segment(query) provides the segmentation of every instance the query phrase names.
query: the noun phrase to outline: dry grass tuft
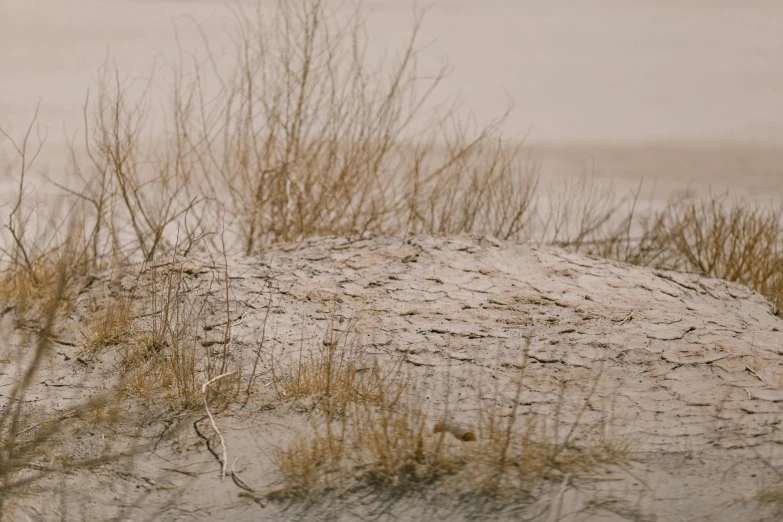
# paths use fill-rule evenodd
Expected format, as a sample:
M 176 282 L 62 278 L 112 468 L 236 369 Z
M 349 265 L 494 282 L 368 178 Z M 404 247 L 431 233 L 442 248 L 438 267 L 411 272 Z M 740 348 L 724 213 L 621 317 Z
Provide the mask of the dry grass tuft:
M 426 417 L 417 411 L 404 408 L 398 403 L 403 388 L 397 386 L 389 390 L 391 397 L 381 397 L 382 402 L 373 404 L 356 400 L 345 405 L 342 414 L 336 417 L 321 416 L 313 420 L 311 436 L 298 438 L 290 447 L 279 449 L 273 456 L 286 482 L 284 487 L 271 493 L 269 498 L 304 497 L 316 498 L 319 494 L 329 491 L 346 491 L 367 487 L 398 492 L 434 482 L 437 478 L 454 474 L 462 464 L 462 457 L 443 444 L 442 437 L 432 437 Z
M 96 351 L 109 346 L 115 346 L 128 339 L 132 334 L 132 328 L 134 323 L 133 314 L 134 299 L 132 295 L 119 294 L 111 297 L 103 303 L 93 302 L 88 309 L 88 313 L 92 314 L 85 320 L 85 329 L 81 332 L 85 339 L 82 351 Z
M 388 407 L 396 403 L 405 390 L 396 379 L 399 373 L 400 365 L 394 363 L 388 364 L 385 368 L 376 360 L 368 362 L 357 348 L 345 347 L 352 324 L 346 325 L 344 332 L 338 332 L 337 320 L 334 315 L 321 347 L 306 355 L 300 348 L 299 358 L 292 371 L 284 375 L 279 375 L 280 370 L 271 365 L 272 382 L 279 399 L 293 399 L 311 410 L 317 409 L 328 418 L 338 415 L 344 415 L 349 405 L 356 403 L 365 403 Z
M 533 502 L 538 488 L 547 483 L 574 484 L 628 459 L 628 448 L 619 443 L 587 437 L 588 442 L 576 443 L 583 408 L 569 424 L 563 419 L 530 414 L 523 417 L 517 411 L 524 378 L 524 370 L 515 382 L 512 397 L 516 397 L 511 413 L 503 415 L 498 405 L 480 413 L 475 430 L 447 418 L 448 412 L 435 423 L 425 412 L 426 406 L 420 394 L 413 392 L 409 378 L 398 372 L 392 378 L 370 369 L 362 382 L 338 377 L 327 390 L 322 386 L 284 388 L 294 390 L 298 400 L 307 392 L 313 393 L 320 413 L 311 419 L 311 433 L 298 439 L 291 445 L 276 452 L 274 457 L 286 484 L 268 495 L 275 500 L 289 497 L 316 499 L 325 492 L 343 494 L 368 488 L 379 494 L 398 494 L 440 484 L 461 494 L 501 502 Z M 353 375 L 352 365 L 340 365 L 341 348 L 325 352 L 331 360 L 307 359 L 294 371 L 305 375 L 324 375 L 325 367 L 345 368 L 341 376 Z M 506 395 L 496 388 L 494 404 L 501 402 Z M 370 400 L 360 391 L 368 389 L 377 391 Z M 281 382 L 295 382 L 295 374 Z M 352 389 L 353 384 L 359 384 L 359 393 Z M 336 403 L 340 405 L 339 410 L 330 406 Z
M 754 500 L 760 504 L 766 506 L 771 507 L 777 517 L 783 516 L 783 483 L 779 483 L 762 488 L 755 496 Z
M 119 347 L 124 375 L 124 387 L 128 392 L 148 397 L 159 393 L 183 408 L 199 407 L 202 402 L 202 385 L 219 374 L 227 373 L 233 369 L 238 371 L 230 378 L 223 378 L 210 388 L 210 397 L 229 397 L 238 394 L 241 375 L 232 351 L 232 323 L 237 321 L 227 313 L 223 339 L 208 341 L 202 337 L 208 296 L 204 294 L 204 289 L 189 283 L 180 263 L 173 261 L 143 269 L 141 276 L 145 282 L 144 288 L 137 292 L 149 305 L 148 312 L 134 322 L 133 336 Z M 228 294 L 228 277 L 224 277 L 224 284 Z

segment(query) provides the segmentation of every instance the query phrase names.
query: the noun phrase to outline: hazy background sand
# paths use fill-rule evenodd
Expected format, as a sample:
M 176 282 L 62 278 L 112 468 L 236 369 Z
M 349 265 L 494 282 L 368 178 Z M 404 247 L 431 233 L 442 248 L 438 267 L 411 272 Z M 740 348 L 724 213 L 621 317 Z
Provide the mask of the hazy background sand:
M 433 72 L 445 60 L 455 69 L 437 93 L 437 101 L 458 96 L 480 124 L 502 113 L 511 99 L 516 106 L 505 127 L 507 135 L 531 143 L 531 156 L 542 164 L 542 172 L 549 180 L 586 171 L 613 178 L 622 190 L 630 190 L 642 176 L 659 197 L 689 188 L 727 190 L 762 198 L 783 190 L 783 5 L 775 0 L 636 0 L 449 0 L 427 5 L 420 42 L 429 44 L 419 64 L 423 73 Z M 173 1 L 169 0 L 2 0 L 0 7 L 0 125 L 15 136 L 22 132 L 40 100 L 39 122 L 48 129 L 47 148 L 39 166 L 54 175 L 62 161 L 67 133 L 79 130 L 85 96 L 107 56 L 125 78 L 147 78 L 158 63 L 158 75 L 165 61 L 178 58 L 177 33 L 183 52 L 204 46 L 192 22 L 198 21 L 219 56 L 232 53 L 227 31 L 233 15 L 222 0 Z M 369 16 L 369 34 L 376 49 L 398 50 L 408 36 L 416 3 L 409 0 L 369 0 L 361 2 Z M 351 6 L 350 2 L 332 0 L 335 6 Z

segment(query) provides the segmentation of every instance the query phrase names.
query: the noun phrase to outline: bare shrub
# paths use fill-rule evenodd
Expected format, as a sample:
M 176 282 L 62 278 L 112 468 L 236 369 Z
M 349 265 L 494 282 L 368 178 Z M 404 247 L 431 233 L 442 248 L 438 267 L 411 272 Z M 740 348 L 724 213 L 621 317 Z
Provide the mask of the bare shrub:
M 413 162 L 406 174 L 407 191 L 405 198 L 408 214 L 406 232 L 445 235 L 479 233 L 507 240 L 518 240 L 526 238 L 538 181 L 537 166 L 523 159 L 521 145 L 513 146 L 500 139 L 497 134 L 504 117 L 482 131 L 476 140 L 468 141 L 467 134 L 460 128 L 451 135 L 443 131 L 447 142 L 445 157 L 430 167 L 435 150 L 426 146 L 415 149 Z
M 603 237 L 583 247 L 587 252 L 640 265 L 698 273 L 745 285 L 770 299 L 779 311 L 783 303 L 783 279 L 780 274 L 783 263 L 783 207 L 777 206 L 762 207 L 741 199 L 732 201 L 725 195 L 712 195 L 700 198 L 674 198 L 661 210 L 648 215 L 637 215 L 632 207 L 618 227 L 605 233 Z
M 86 273 L 88 260 L 84 248 L 77 233 L 80 222 L 72 206 L 66 209 L 64 218 L 56 213 L 41 212 L 38 201 L 30 193 L 29 180 L 31 170 L 43 146 L 45 137 L 38 132 L 38 143 L 33 146 L 33 129 L 37 128 L 37 110 L 21 140 L 15 140 L 0 127 L 0 133 L 11 145 L 17 157 L 18 165 L 16 169 L 16 190 L 10 202 L 12 207 L 2 228 L 0 251 L 0 297 L 8 306 L 17 308 L 20 316 L 31 305 L 43 302 L 43 310 L 55 300 L 62 305 L 70 305 L 68 282 Z M 56 296 L 54 292 L 64 264 L 69 264 L 68 270 L 64 274 L 67 279 L 62 295 Z
M 728 202 L 725 196 L 716 196 L 692 202 L 676 202 L 667 209 L 667 226 L 670 236 L 670 243 L 679 255 L 679 262 L 671 268 L 697 271 L 714 277 L 744 284 L 771 298 L 778 308 L 783 304 L 781 269 L 783 265 L 783 213 L 781 207 L 759 208 L 742 201 Z
M 559 188 L 549 190 L 543 197 L 544 201 L 538 205 L 538 227 L 536 231 L 540 243 L 551 244 L 579 250 L 596 242 L 603 244 L 608 236 L 612 237 L 626 231 L 626 224 L 623 211 L 627 200 L 617 198 L 611 184 L 603 182 L 594 174 L 582 173 L 579 177 L 566 179 Z M 628 213 L 633 218 L 635 205 L 634 204 Z
M 207 58 L 173 66 L 171 103 L 165 113 L 165 134 L 159 140 L 144 141 L 150 130 L 151 82 L 138 88 L 103 65 L 95 94 L 87 98 L 84 109 L 83 148 L 73 139 L 66 180 L 49 180 L 61 190 L 68 208 L 78 210 L 83 263 L 86 268 L 108 268 L 135 260 L 151 262 L 159 255 L 186 254 L 206 247 L 219 252 L 217 237 L 229 234 L 231 249 L 252 253 L 275 243 L 322 235 L 357 237 L 372 234 L 487 234 L 514 241 L 526 237 L 537 180 L 536 167 L 524 158 L 520 146 L 507 143 L 500 134 L 505 114 L 484 128 L 474 129 L 450 107 L 438 112 L 424 112 L 449 69 L 445 67 L 426 77 L 418 69 L 420 18 L 415 18 L 409 40 L 396 59 L 369 64 L 370 46 L 361 12 L 346 16 L 331 12 L 320 0 L 297 2 L 280 0 L 271 19 L 235 3 L 236 62 L 227 76 L 217 68 L 207 42 Z M 37 153 L 28 153 L 30 129 L 17 150 L 22 160 L 19 197 L 6 228 L 12 249 L 5 251 L 11 274 L 21 274 L 38 286 L 46 276 L 34 262 L 60 243 L 33 236 L 23 225 L 32 217 L 62 222 L 62 211 L 51 213 L 22 205 L 25 177 Z M 51 248 L 31 251 L 31 245 L 46 242 Z
M 191 180 L 197 180 L 197 194 L 221 201 L 248 254 L 271 244 L 316 235 L 357 236 L 422 231 L 437 233 L 487 233 L 506 238 L 520 238 L 535 185 L 535 173 L 518 151 L 500 139 L 500 119 L 471 138 L 468 127 L 450 110 L 431 121 L 421 112 L 448 71 L 445 67 L 430 77 L 421 76 L 417 68 L 419 22 L 416 18 L 409 41 L 396 60 L 367 65 L 368 43 L 363 19 L 358 12 L 343 19 L 329 12 L 322 1 L 280 2 L 270 20 L 237 7 L 237 62 L 230 77 L 216 77 L 221 90 L 213 97 L 208 92 L 207 72 L 197 63 L 187 75 L 181 66 L 174 82 L 173 135 L 169 148 L 186 151 Z

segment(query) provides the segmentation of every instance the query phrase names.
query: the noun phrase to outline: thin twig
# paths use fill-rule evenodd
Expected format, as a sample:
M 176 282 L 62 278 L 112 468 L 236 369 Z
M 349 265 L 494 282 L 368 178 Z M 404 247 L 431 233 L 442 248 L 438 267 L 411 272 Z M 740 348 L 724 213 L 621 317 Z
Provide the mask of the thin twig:
M 634 310 L 633 310 L 623 319 L 619 322 L 616 324 L 619 326 L 624 324 L 629 321 L 633 319 L 634 316 L 636 311 Z
M 749 366 L 750 365 L 745 364 L 745 369 L 759 379 L 762 383 L 767 384 L 765 380 L 754 370 Z
M 205 410 L 210 420 L 212 426 L 219 438 L 221 443 L 223 457 L 221 464 L 221 482 L 225 479 L 226 472 L 227 452 L 225 441 L 208 406 L 207 389 L 213 383 L 225 377 L 235 374 L 237 372 L 233 371 L 232 372 L 228 372 L 209 380 L 202 385 L 202 391 Z

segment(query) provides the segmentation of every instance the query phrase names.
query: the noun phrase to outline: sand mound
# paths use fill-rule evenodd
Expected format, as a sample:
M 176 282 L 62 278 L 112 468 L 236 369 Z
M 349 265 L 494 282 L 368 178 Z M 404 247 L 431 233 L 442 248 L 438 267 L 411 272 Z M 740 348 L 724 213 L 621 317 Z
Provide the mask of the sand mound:
M 783 323 L 766 300 L 743 286 L 693 275 L 639 268 L 559 250 L 502 243 L 486 239 L 380 238 L 368 240 L 317 239 L 275 248 L 263 256 L 229 258 L 230 308 L 235 321 L 231 346 L 246 372 L 252 365 L 263 334 L 264 352 L 284 363 L 321 344 L 331 324 L 349 331 L 355 349 L 382 364 L 399 360 L 435 416 L 445 405 L 444 388 L 455 419 L 470 422 L 476 412 L 476 383 L 512 380 L 530 337 L 529 363 L 518 414 L 579 416 L 587 435 L 610 430 L 612 437 L 631 442 L 633 462 L 625 466 L 626 475 L 605 477 L 600 488 L 577 488 L 560 500 L 565 508 L 547 511 L 543 521 L 570 514 L 570 520 L 751 520 L 764 514 L 755 503 L 732 502 L 757 493 L 760 486 L 777 477 L 764 463 L 775 463 L 783 396 Z M 327 500 L 308 509 L 264 503 L 254 493 L 273 487 L 280 477 L 268 456 L 310 423 L 302 411 L 257 400 L 217 415 L 229 450 L 229 465 L 247 488 L 231 480 L 220 482 L 220 466 L 202 434 L 207 431 L 203 413 L 190 415 L 148 401 L 149 413 L 134 399 L 126 406 L 147 419 L 131 434 L 132 420 L 118 421 L 111 435 L 115 440 L 153 442 L 153 447 L 125 460 L 68 476 L 57 484 L 65 493 L 61 509 L 33 498 L 20 510 L 40 510 L 44 519 L 65 508 L 68 518 L 119 518 L 272 520 L 289 519 L 387 520 L 472 519 L 469 511 L 448 512 L 448 501 L 437 503 L 405 497 L 381 509 L 370 501 Z M 46 412 L 64 406 L 70 400 L 101 389 L 117 371 L 117 351 L 110 347 L 86 357 L 80 350 L 84 339 L 77 333 L 86 304 L 106 293 L 108 275 L 78 297 L 76 309 L 61 332 L 51 367 L 29 393 Z M 218 326 L 226 310 L 225 297 L 213 283 L 226 267 L 196 257 L 178 265 L 191 293 L 207 296 L 202 347 L 224 334 Z M 105 428 L 82 428 L 61 451 L 90 452 L 110 436 Z M 269 388 L 268 359 L 262 358 L 256 382 L 259 397 Z M 566 382 L 567 401 L 559 401 Z M 503 511 L 500 519 L 520 516 Z

